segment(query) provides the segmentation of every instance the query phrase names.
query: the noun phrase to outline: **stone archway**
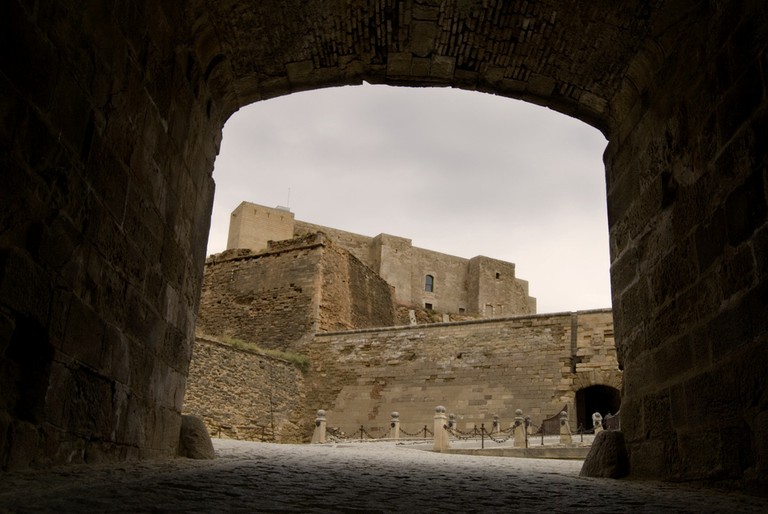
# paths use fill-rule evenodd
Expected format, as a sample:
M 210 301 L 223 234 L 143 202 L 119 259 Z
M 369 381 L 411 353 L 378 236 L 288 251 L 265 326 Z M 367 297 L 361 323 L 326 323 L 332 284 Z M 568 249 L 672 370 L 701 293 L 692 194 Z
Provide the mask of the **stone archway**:
M 605 385 L 593 385 L 588 387 L 580 389 L 576 391 L 575 402 L 577 422 L 577 426 L 582 427 L 587 430 L 593 427 L 592 415 L 597 411 L 604 417 L 609 414 L 615 415 L 620 410 L 621 400 L 621 395 L 619 390 L 613 387 Z
M 0 462 L 3 468 L 77 461 L 167 456 L 175 452 L 213 192 L 211 173 L 225 119 L 243 104 L 297 91 L 363 82 L 416 86 L 446 86 L 483 91 L 542 104 L 599 127 L 610 141 L 605 154 L 616 339 L 624 374 L 622 414 L 633 475 L 686 479 L 750 479 L 765 482 L 768 475 L 768 387 L 765 382 L 768 287 L 766 268 L 766 63 L 768 15 L 759 2 L 665 2 L 579 3 L 548 0 L 517 2 L 374 0 L 322 2 L 97 2 L 85 10 L 69 2 L 33 3 L 11 0 L 0 7 L 0 33 L 7 52 L 0 62 L 1 161 L 5 172 L 0 202 L 0 345 L 1 355 Z M 25 348 L 45 348 L 30 359 Z M 721 423 L 712 424 L 711 411 L 722 414 Z

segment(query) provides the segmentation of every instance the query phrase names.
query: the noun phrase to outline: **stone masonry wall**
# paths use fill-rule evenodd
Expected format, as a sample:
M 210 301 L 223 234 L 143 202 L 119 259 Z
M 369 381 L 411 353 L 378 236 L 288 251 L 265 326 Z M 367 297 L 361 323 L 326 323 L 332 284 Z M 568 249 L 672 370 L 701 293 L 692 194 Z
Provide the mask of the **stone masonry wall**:
M 334 245 L 328 245 L 324 249 L 322 268 L 318 270 L 322 283 L 318 322 L 318 331 L 322 332 L 379 326 L 390 326 L 394 324 L 395 312 L 391 287 L 380 277 L 350 253 Z
M 315 331 L 334 331 L 375 326 L 391 326 L 394 322 L 394 308 L 390 286 L 348 252 L 328 242 L 323 234 L 312 233 L 296 239 L 272 242 L 266 252 L 255 254 L 248 250 L 229 250 L 207 259 L 198 322 L 198 331 L 203 334 L 234 338 L 254 342 L 263 348 L 290 349 Z
M 242 202 L 231 214 L 228 235 L 227 249 L 249 249 L 255 252 L 261 252 L 267 249 L 269 241 L 278 241 L 294 238 L 294 215 L 289 211 L 282 209 L 265 207 L 247 202 Z
M 257 342 L 260 346 L 266 348 L 285 349 L 315 329 L 316 310 L 320 292 L 316 271 L 322 258 L 322 246 L 315 241 L 307 241 L 289 249 L 259 254 L 244 252 L 234 256 L 231 251 L 211 257 L 206 262 L 200 308 L 197 326 L 198 331 L 205 334 Z M 290 273 L 290 281 L 283 280 L 284 275 Z
M 198 337 L 195 341 L 183 409 L 184 413 L 196 414 L 203 418 L 211 434 L 215 436 L 243 439 L 285 442 L 307 442 L 306 434 L 312 432 L 314 411 L 306 410 L 304 375 L 294 364 L 259 352 L 240 348 L 211 339 Z
M 768 265 L 768 25 L 768 11 L 762 2 L 729 2 L 720 4 L 693 3 L 679 23 L 645 43 L 632 62 L 622 88 L 611 103 L 619 124 L 605 152 L 611 251 L 611 277 L 619 356 L 626 372 L 621 424 L 628 420 L 625 431 L 633 475 L 704 480 L 745 479 L 763 481 L 754 488 L 766 490 L 768 482 Z
M 189 3 L 142 0 L 127 2 L 34 2 L 7 0 L 0 7 L 0 162 L 2 171 L 0 227 L 0 469 L 173 456 L 178 444 L 181 405 L 192 342 L 213 195 L 212 166 L 218 150 L 224 118 L 216 87 L 219 74 L 209 67 L 219 47 Z
M 388 429 L 391 410 L 400 412 L 403 429 L 412 432 L 430 423 L 435 406 L 442 405 L 460 417 L 459 429 L 465 429 L 484 422 L 489 427 L 495 413 L 510 423 L 519 407 L 537 423 L 558 412 L 566 403 L 573 409 L 576 390 L 599 383 L 620 389 L 621 383 L 613 338 L 611 310 L 593 311 L 392 328 L 317 335 L 303 347 L 310 359 L 307 398 L 308 406 L 327 409 L 329 425 L 351 434 L 362 425 L 380 435 Z
M 488 317 L 494 317 L 534 313 L 536 309 L 535 299 L 528 296 L 527 282 L 515 278 L 514 264 L 479 256 L 470 260 L 430 250 L 414 247 L 410 239 L 380 233 L 374 238 L 294 219 L 293 213 L 277 208 L 271 208 L 243 201 L 233 212 L 230 222 L 228 249 L 245 248 L 260 252 L 266 249 L 268 242 L 308 236 L 321 232 L 334 244 L 348 251 L 394 287 L 395 298 L 398 303 L 417 308 L 424 308 L 428 303 L 435 311 L 451 313 L 468 313 Z M 425 291 L 425 275 L 434 276 L 434 291 Z

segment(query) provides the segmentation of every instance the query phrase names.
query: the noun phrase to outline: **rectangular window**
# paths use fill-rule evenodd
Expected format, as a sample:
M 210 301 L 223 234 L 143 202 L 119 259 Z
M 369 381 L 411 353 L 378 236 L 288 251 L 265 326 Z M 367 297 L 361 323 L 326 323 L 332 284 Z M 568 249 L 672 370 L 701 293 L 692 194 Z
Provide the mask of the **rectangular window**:
M 431 310 L 433 309 L 433 305 L 430 303 L 425 303 L 425 307 L 427 310 Z
M 425 280 L 425 291 L 428 292 L 433 292 L 434 290 L 434 277 L 431 275 L 426 275 Z

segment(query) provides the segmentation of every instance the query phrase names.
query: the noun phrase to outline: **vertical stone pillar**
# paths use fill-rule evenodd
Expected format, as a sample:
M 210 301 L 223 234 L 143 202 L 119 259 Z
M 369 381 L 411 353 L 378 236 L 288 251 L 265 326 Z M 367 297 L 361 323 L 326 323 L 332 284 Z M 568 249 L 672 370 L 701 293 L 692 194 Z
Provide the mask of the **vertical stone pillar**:
M 525 428 L 525 420 L 523 416 L 523 412 L 520 408 L 515 411 L 516 416 L 514 421 L 513 440 L 513 447 L 518 448 L 527 448 L 527 436 Z
M 391 417 L 390 428 L 391 426 L 389 437 L 393 439 L 399 439 L 400 431 L 400 423 L 399 414 L 396 410 L 391 413 Z
M 594 429 L 594 434 L 596 435 L 604 430 L 603 425 L 603 420 L 602 416 L 599 412 L 595 412 L 592 416 L 593 425 Z
M 436 451 L 442 451 L 449 448 L 448 432 L 445 428 L 447 419 L 445 406 L 436 406 L 433 426 L 434 436 L 434 442 L 433 449 Z
M 315 428 L 314 432 L 311 443 L 326 443 L 326 412 L 321 409 L 317 411 L 317 416 L 315 422 Z
M 569 423 L 568 415 L 567 411 L 562 411 L 560 414 L 560 444 L 566 444 L 564 445 L 572 444 L 572 438 Z

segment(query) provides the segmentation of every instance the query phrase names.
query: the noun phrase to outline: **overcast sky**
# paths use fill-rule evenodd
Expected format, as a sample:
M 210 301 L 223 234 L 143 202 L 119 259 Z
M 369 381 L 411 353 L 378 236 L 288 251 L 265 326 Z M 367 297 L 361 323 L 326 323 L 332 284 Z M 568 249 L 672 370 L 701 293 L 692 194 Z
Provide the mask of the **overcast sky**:
M 609 260 L 603 157 L 606 141 L 599 131 L 549 109 L 496 96 L 450 89 L 420 89 L 365 85 L 295 94 L 246 106 L 228 120 L 214 171 L 216 189 L 208 254 L 225 250 L 230 212 L 243 200 L 268 206 L 288 206 L 300 220 L 370 236 L 386 233 L 411 239 L 414 246 L 468 258 L 481 255 L 516 263 L 516 277 L 529 281 L 530 294 L 537 298 L 539 313 L 610 307 Z

